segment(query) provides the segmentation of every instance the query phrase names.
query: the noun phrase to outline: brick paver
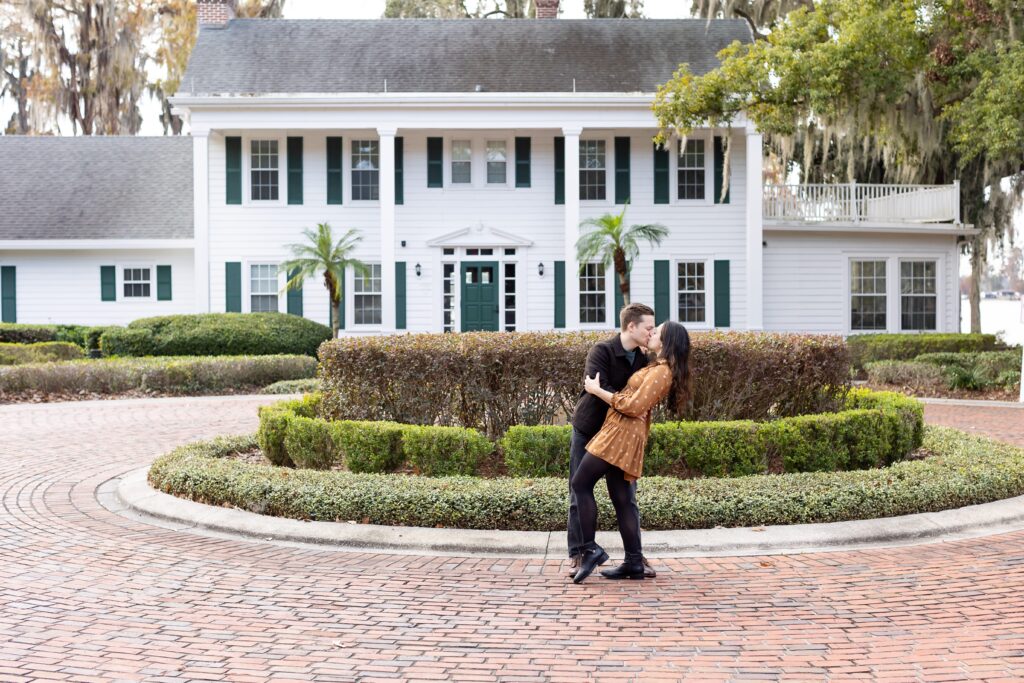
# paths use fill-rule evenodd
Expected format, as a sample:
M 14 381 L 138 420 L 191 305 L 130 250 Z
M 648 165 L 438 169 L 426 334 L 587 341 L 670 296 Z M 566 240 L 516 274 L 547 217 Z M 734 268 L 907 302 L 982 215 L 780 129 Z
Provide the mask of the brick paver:
M 986 436 L 1024 447 L 1024 406 L 1013 407 L 937 404 L 925 404 L 925 416 L 928 423 L 947 426 Z
M 95 488 L 109 478 L 143 465 L 182 441 L 254 429 L 256 405 L 266 398 L 94 402 L 0 407 L 0 680 L 304 681 L 441 680 L 490 681 L 673 680 L 1024 680 L 1024 533 L 903 548 L 780 556 L 661 560 L 656 581 L 612 583 L 596 577 L 576 587 L 556 561 L 359 554 L 222 539 L 156 528 L 108 512 L 95 501 Z

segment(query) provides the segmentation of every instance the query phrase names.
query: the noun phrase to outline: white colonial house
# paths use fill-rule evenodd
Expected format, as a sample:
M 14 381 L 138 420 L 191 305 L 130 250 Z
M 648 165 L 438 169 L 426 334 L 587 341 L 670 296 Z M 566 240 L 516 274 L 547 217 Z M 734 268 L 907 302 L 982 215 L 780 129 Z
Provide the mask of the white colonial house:
M 0 295 L 5 322 L 121 324 L 143 316 L 206 311 L 283 311 L 327 323 L 331 311 L 322 281 L 307 281 L 301 292 L 280 293 L 286 275 L 278 267 L 305 229 L 326 221 L 338 235 L 352 227 L 363 236 L 355 256 L 372 266 L 371 278 L 347 274 L 341 323 L 345 334 L 483 330 L 607 329 L 615 325 L 619 303 L 613 274 L 598 265 L 574 261 L 581 220 L 627 208 L 626 223 L 661 223 L 670 237 L 632 264 L 632 297 L 691 327 L 840 333 L 959 330 L 958 242 L 974 231 L 960 223 L 957 186 L 765 185 L 762 179 L 762 137 L 744 120 L 731 129 L 702 129 L 659 150 L 651 143 L 658 126 L 650 108 L 655 90 L 684 61 L 700 74 L 714 67 L 721 47 L 752 38 L 743 21 L 663 20 L 454 20 L 305 21 L 232 19 L 230 0 L 199 0 L 203 25 L 173 107 L 189 121 L 187 138 L 0 138 Z M 724 164 L 723 138 L 729 135 L 730 164 Z M 728 171 L 728 197 L 720 195 Z

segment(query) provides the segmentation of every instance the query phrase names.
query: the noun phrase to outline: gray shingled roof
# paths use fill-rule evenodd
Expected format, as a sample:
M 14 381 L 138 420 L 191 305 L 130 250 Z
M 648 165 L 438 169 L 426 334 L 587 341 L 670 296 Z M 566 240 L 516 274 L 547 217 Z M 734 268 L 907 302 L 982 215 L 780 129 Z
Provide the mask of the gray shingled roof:
M 1 136 L 0 141 L 0 239 L 188 239 L 193 237 L 193 197 L 192 140 L 188 137 L 45 137 Z
M 386 78 L 388 92 L 471 92 L 479 85 L 489 92 L 572 92 L 574 78 L 577 92 L 650 92 L 670 78 L 680 63 L 687 62 L 696 73 L 704 73 L 717 65 L 716 53 L 734 41 L 751 42 L 749 26 L 743 20 L 519 20 L 232 20 L 225 28 L 203 28 L 199 36 L 180 87 L 180 94 L 220 94 L 382 92 Z

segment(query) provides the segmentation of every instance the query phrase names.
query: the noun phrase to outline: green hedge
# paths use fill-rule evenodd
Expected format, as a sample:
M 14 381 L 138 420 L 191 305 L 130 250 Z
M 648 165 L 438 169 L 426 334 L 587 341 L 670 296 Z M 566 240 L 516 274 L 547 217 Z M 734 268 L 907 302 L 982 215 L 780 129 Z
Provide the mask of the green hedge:
M 495 444 L 475 430 L 455 427 L 404 425 L 390 422 L 328 421 L 315 417 L 321 399 L 319 394 L 311 394 L 297 400 L 282 402 L 259 408 L 260 425 L 256 437 L 266 458 L 275 465 L 311 469 L 343 468 L 355 472 L 391 472 L 405 465 L 426 476 L 439 476 L 475 473 L 485 458 L 493 452 Z
M 452 425 L 475 428 L 497 438 L 513 425 L 554 424 L 571 412 L 581 393 L 586 357 L 595 343 L 609 338 L 614 332 L 587 332 L 416 334 L 337 339 L 321 347 L 320 378 L 324 395 L 323 416 L 331 419 L 381 420 L 424 425 Z M 842 337 L 745 332 L 694 332 L 691 356 L 694 395 L 684 419 L 766 419 L 770 417 L 825 412 L 836 408 L 849 378 L 850 359 Z M 835 387 L 832 395 L 822 392 L 821 387 Z M 655 410 L 655 422 L 666 417 Z
M 564 530 L 568 503 L 564 478 L 516 478 L 430 477 L 307 470 L 292 470 L 226 458 L 230 453 L 250 451 L 257 443 L 251 435 L 186 445 L 155 461 L 149 472 L 149 482 L 161 491 L 212 505 L 230 506 L 274 516 L 327 521 L 359 521 L 387 525 L 556 531 Z M 834 473 L 817 472 L 725 478 L 682 479 L 666 477 L 643 477 L 638 484 L 637 497 L 645 529 L 692 529 L 830 522 L 938 511 L 1024 495 L 1024 450 L 946 428 L 927 427 L 922 445 L 935 455 L 923 460 L 898 462 L 886 468 Z M 614 514 L 607 496 L 597 496 L 600 528 L 614 529 Z
M 686 477 L 723 477 L 765 473 L 851 470 L 884 466 L 902 459 L 921 445 L 923 425 L 923 406 L 917 401 L 899 394 L 856 389 L 848 394 L 844 412 L 782 418 L 772 421 L 672 422 L 653 424 L 644 460 L 644 475 Z M 567 476 L 571 427 L 535 426 L 515 426 L 499 441 L 509 473 L 515 476 Z
M 896 385 L 920 392 L 934 392 L 942 389 L 987 390 L 1000 388 L 1012 389 L 1020 384 L 1021 352 L 1020 348 L 1003 351 L 957 353 L 947 352 L 923 354 L 910 361 L 879 361 L 866 364 L 865 369 L 869 382 L 875 385 Z
M 309 393 L 318 392 L 320 389 L 319 381 L 314 378 L 309 379 L 291 380 L 276 382 L 262 389 L 260 393 L 267 394 L 278 394 Z
M 954 353 L 1001 350 L 1007 348 L 998 339 L 996 335 L 986 334 L 931 333 L 919 333 L 915 334 L 859 334 L 848 337 L 846 341 L 849 349 L 853 367 L 858 370 L 863 369 L 868 362 L 884 360 L 910 360 L 927 353 L 944 352 Z
M 39 342 L 30 344 L 16 343 L 0 343 L 0 365 L 18 365 L 28 363 L 39 363 L 79 359 L 84 357 L 84 352 L 82 348 L 70 342 Z
M 87 348 L 87 336 L 89 331 L 97 328 L 81 325 L 65 325 L 6 323 L 0 323 L 0 343 L 28 343 L 51 342 L 57 341 L 73 343 L 83 348 Z
M 101 336 L 100 346 L 105 356 L 200 356 L 301 354 L 315 357 L 320 344 L 333 337 L 330 328 L 302 317 L 278 313 L 220 313 L 214 314 L 176 315 L 147 318 L 134 321 L 124 328 L 113 328 Z
M 0 368 L 0 395 L 8 399 L 41 394 L 63 395 L 70 394 L 118 394 L 136 390 L 167 394 L 199 394 L 230 390 L 253 390 L 278 380 L 310 377 L 315 373 L 316 360 L 307 356 L 282 356 L 151 358 L 120 358 L 25 364 Z

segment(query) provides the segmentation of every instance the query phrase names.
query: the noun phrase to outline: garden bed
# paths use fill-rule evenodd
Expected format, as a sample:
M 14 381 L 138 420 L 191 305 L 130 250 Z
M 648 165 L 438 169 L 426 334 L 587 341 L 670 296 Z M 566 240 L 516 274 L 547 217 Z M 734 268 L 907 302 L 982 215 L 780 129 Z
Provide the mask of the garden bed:
M 151 485 L 164 492 L 204 503 L 297 519 L 411 526 L 554 531 L 564 529 L 568 503 L 565 478 L 554 477 L 522 478 L 430 477 L 395 474 L 360 474 L 344 471 L 296 470 L 232 458 L 232 454 L 254 454 L 257 444 L 255 434 L 186 445 L 157 460 L 148 472 Z M 639 482 L 637 495 L 645 529 L 698 529 L 847 521 L 938 511 L 998 500 L 1024 494 L 1024 450 L 947 428 L 929 426 L 924 432 L 922 452 L 930 456 L 898 462 L 886 467 L 855 471 L 754 475 L 741 477 L 684 479 L 669 477 L 644 477 Z M 597 496 L 601 529 L 614 529 L 614 513 L 606 496 Z

